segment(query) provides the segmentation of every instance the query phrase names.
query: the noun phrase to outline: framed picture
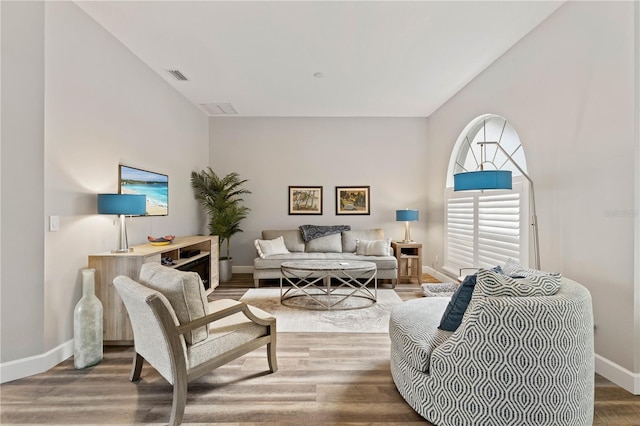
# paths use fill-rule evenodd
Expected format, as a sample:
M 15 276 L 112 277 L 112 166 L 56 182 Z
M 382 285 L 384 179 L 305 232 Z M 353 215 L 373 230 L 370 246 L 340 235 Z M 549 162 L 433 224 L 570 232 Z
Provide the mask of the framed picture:
M 296 215 L 300 214 L 309 215 L 323 215 L 323 190 L 322 186 L 289 186 L 289 215 Z
M 139 169 L 123 165 L 119 165 L 119 193 L 124 194 L 141 194 L 146 196 L 146 216 L 164 216 L 168 215 L 168 175 L 158 173 Z
M 336 215 L 370 215 L 370 186 L 349 186 L 347 187 L 336 187 Z

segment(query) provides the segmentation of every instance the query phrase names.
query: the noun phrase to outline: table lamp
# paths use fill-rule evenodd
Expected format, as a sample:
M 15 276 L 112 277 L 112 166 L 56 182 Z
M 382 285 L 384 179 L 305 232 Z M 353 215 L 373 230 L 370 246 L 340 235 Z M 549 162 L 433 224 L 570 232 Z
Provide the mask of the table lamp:
M 125 216 L 128 215 L 146 215 L 146 196 L 135 194 L 98 194 L 98 214 L 110 214 L 119 215 L 120 219 L 120 233 L 119 237 L 118 248 L 112 251 L 112 253 L 125 253 L 131 251 L 128 245 Z
M 419 221 L 419 211 L 417 210 L 403 209 L 405 210 L 396 210 L 396 221 L 405 221 L 405 235 L 403 243 L 407 243 L 412 242 L 410 235 L 410 222 Z

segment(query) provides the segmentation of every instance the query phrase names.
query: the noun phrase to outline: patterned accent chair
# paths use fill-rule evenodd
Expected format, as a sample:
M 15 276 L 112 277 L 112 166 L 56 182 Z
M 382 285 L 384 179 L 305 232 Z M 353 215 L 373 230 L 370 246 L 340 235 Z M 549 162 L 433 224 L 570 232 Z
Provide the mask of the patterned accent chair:
M 397 388 L 406 401 L 423 417 L 438 426 L 459 425 L 591 425 L 593 420 L 594 384 L 593 320 L 591 297 L 587 289 L 574 281 L 558 276 L 559 290 L 548 296 L 519 296 L 513 294 L 513 287 L 506 293 L 496 293 L 495 282 L 486 281 L 485 273 L 481 269 L 471 301 L 463 316 L 461 325 L 453 332 L 438 329 L 438 324 L 449 299 L 433 297 L 407 301 L 393 310 L 390 320 L 391 352 L 391 372 Z
M 127 309 L 133 330 L 135 351 L 130 381 L 140 380 L 144 360 L 155 368 L 173 387 L 173 400 L 169 425 L 180 425 L 186 406 L 187 384 L 210 371 L 266 344 L 269 372 L 277 372 L 276 345 L 276 319 L 266 312 L 241 302 L 225 299 L 208 302 L 199 275 L 194 272 L 183 272 L 154 263 L 142 265 L 139 279 L 144 285 L 124 276 L 117 276 L 113 282 Z

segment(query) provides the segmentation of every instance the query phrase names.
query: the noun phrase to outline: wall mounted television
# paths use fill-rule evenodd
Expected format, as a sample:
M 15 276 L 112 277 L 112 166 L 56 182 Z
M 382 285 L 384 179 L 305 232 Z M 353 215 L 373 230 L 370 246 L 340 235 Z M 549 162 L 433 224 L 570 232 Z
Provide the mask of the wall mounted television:
M 123 165 L 119 165 L 119 192 L 123 194 L 142 194 L 146 195 L 146 216 L 164 216 L 168 215 L 168 176 L 163 174 L 158 173 L 135 168 Z

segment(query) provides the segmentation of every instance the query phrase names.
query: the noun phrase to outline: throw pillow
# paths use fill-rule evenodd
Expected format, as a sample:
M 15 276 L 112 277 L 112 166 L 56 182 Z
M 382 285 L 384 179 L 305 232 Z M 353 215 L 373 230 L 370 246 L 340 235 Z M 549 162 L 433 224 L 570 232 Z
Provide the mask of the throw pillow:
M 274 239 L 280 236 L 283 237 L 285 246 L 289 252 L 305 252 L 305 244 L 302 238 L 302 235 L 299 229 L 295 229 L 291 230 L 262 230 L 261 240 L 269 240 Z
M 264 258 L 268 256 L 279 254 L 286 254 L 290 253 L 286 247 L 283 236 L 280 236 L 276 238 L 271 240 L 264 240 L 256 239 L 254 244 L 258 253 L 261 258 Z
M 168 300 L 174 310 L 180 324 L 184 324 L 208 315 L 208 303 L 205 291 L 199 275 L 195 272 L 181 271 L 163 266 L 159 263 L 146 263 L 141 266 L 139 281 L 144 285 L 163 294 Z M 202 326 L 184 334 L 185 340 L 188 344 L 194 344 L 206 339 L 209 335 L 208 326 Z
M 539 275 L 549 275 L 546 272 L 534 269 L 524 267 L 519 264 L 513 259 L 509 258 L 505 263 L 502 269 L 504 274 L 509 276 L 513 278 L 519 278 L 532 276 Z
M 356 240 L 380 240 L 385 238 L 384 230 L 377 228 L 375 229 L 360 230 L 342 231 L 342 252 L 347 253 L 356 253 Z
M 440 324 L 438 328 L 442 330 L 451 331 L 455 331 L 460 325 L 472 297 L 477 280 L 477 273 L 471 275 L 467 275 L 463 281 L 454 293 L 443 314 Z M 502 270 L 500 266 L 496 266 L 491 270 L 497 273 L 502 273 Z
M 356 255 L 373 256 L 391 256 L 391 239 L 375 240 L 356 240 Z
M 513 278 L 507 275 L 499 274 L 481 268 L 478 272 L 478 296 L 509 297 L 521 297 L 552 296 L 559 290 L 561 281 L 561 274 L 557 273 L 541 273 L 537 271 L 523 278 Z

